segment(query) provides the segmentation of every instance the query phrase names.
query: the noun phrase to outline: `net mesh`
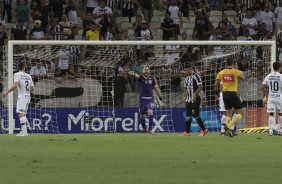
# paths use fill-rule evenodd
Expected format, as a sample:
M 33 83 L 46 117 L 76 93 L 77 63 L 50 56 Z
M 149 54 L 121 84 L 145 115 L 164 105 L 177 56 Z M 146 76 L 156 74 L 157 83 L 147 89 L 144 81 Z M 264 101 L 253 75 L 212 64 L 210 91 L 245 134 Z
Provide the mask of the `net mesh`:
M 94 132 L 133 131 L 138 132 L 141 128 L 139 120 L 138 102 L 139 96 L 139 86 L 136 80 L 128 75 L 129 70 L 140 74 L 144 65 L 149 66 L 152 74 L 157 80 L 163 96 L 165 106 L 159 107 L 157 99 L 154 114 L 155 123 L 161 122 L 161 126 L 155 128 L 154 132 L 175 132 L 177 124 L 185 124 L 184 118 L 178 118 L 183 122 L 173 122 L 174 116 L 185 116 L 181 114 L 174 114 L 173 109 L 183 108 L 186 104 L 182 101 L 184 88 L 183 81 L 185 77 L 184 69 L 188 62 L 195 64 L 194 71 L 201 76 L 204 88 L 200 95 L 202 99 L 202 109 L 201 116 L 210 131 L 220 131 L 219 121 L 221 114 L 218 110 L 218 103 L 214 95 L 214 85 L 216 73 L 225 67 L 225 57 L 233 57 L 246 77 L 247 81 L 240 81 L 238 91 L 242 99 L 246 115 L 236 128 L 255 127 L 267 125 L 267 114 L 263 106 L 261 88 L 262 80 L 270 70 L 271 62 L 270 46 L 215 46 L 167 45 L 141 46 L 136 43 L 136 45 L 117 46 L 113 45 L 88 45 L 78 46 L 71 44 L 66 46 L 52 45 L 40 45 L 32 46 L 24 45 L 14 45 L 14 67 L 19 61 L 26 60 L 28 67 L 28 73 L 32 67 L 37 66 L 38 62 L 47 69 L 46 76 L 38 78 L 35 83 L 35 92 L 33 93 L 27 116 L 29 123 L 29 133 L 60 133 L 60 127 L 65 127 L 69 133 L 84 132 Z M 8 133 L 8 120 L 7 99 L 1 99 L 1 133 Z M 6 49 L 3 51 L 3 88 L 7 90 L 7 70 L 8 62 Z M 67 72 L 59 68 L 58 64 L 59 60 L 64 60 L 67 54 L 69 65 Z M 13 106 L 16 106 L 17 95 L 15 89 Z M 20 129 L 16 122 L 15 131 Z M 127 123 L 133 126 L 130 128 L 126 128 Z M 60 55 L 61 51 L 65 52 L 64 56 Z M 197 126 L 194 120 L 192 127 Z M 127 118 L 123 115 L 128 111 Z M 17 119 L 14 112 L 14 119 Z

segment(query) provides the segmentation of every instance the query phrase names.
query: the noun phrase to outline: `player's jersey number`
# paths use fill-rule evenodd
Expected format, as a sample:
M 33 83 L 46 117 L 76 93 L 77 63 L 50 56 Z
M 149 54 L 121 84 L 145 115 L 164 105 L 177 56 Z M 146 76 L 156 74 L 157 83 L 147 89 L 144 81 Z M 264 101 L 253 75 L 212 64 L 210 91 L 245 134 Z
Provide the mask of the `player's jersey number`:
M 277 92 L 279 91 L 279 82 L 277 81 L 270 81 L 270 91 Z
M 26 91 L 29 92 L 29 81 L 25 81 Z

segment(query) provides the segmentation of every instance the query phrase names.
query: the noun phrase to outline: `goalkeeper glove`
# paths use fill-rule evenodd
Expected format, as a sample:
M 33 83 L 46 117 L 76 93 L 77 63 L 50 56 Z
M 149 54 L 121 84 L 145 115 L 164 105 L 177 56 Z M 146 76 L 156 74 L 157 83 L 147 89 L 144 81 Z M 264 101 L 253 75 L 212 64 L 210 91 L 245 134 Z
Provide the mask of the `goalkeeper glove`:
M 267 96 L 264 96 L 263 101 L 263 105 L 266 105 L 267 103 Z
M 135 72 L 133 71 L 129 71 L 128 74 L 134 76 L 135 76 Z

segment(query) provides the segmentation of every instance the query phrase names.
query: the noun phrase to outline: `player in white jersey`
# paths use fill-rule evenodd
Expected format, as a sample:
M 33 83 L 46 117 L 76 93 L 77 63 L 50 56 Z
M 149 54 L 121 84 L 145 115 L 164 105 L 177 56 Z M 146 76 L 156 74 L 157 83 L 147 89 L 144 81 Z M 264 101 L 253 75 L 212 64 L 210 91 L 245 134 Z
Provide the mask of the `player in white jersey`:
M 29 74 L 25 73 L 25 69 L 26 67 L 24 62 L 20 62 L 18 65 L 19 72 L 15 73 L 14 76 L 14 83 L 12 87 L 11 87 L 3 93 L 3 96 L 5 96 L 10 92 L 17 88 L 18 90 L 18 94 L 17 107 L 16 111 L 20 120 L 21 128 L 21 132 L 16 136 L 28 136 L 27 129 L 27 124 L 26 126 L 27 120 L 26 115 L 28 107 L 30 100 L 30 94 L 34 89 L 34 85 L 32 79 L 32 78 Z
M 267 100 L 267 111 L 269 114 L 268 125 L 269 123 L 269 135 L 273 135 L 273 130 L 275 126 L 275 114 L 277 111 L 279 115 L 278 122 L 278 134 L 280 135 L 282 134 L 281 130 L 282 124 L 282 74 L 280 74 L 281 70 L 281 64 L 280 62 L 276 62 L 274 63 L 273 64 L 273 68 L 274 72 L 271 73 L 266 76 L 263 82 L 262 86 L 262 90 L 264 95 Z M 267 92 L 267 86 L 268 88 L 268 95 Z

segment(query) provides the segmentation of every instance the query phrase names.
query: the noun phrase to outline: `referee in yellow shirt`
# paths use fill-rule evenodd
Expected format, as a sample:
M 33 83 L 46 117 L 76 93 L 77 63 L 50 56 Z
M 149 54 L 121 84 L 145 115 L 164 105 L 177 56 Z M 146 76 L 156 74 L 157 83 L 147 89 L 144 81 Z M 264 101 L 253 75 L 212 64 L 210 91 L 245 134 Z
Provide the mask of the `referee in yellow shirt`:
M 228 136 L 233 137 L 233 134 L 230 128 L 235 124 L 240 121 L 243 117 L 243 106 L 241 101 L 237 93 L 238 85 L 238 79 L 245 80 L 245 78 L 242 72 L 237 69 L 233 69 L 234 61 L 232 58 L 227 58 L 226 64 L 226 68 L 222 70 L 217 74 L 215 84 L 215 92 L 218 96 L 220 92 L 219 88 L 220 80 L 222 83 L 222 89 L 223 99 L 226 110 L 226 116 L 227 116 L 226 120 L 225 131 Z M 232 120 L 232 111 L 233 107 L 237 112 L 237 114 Z

